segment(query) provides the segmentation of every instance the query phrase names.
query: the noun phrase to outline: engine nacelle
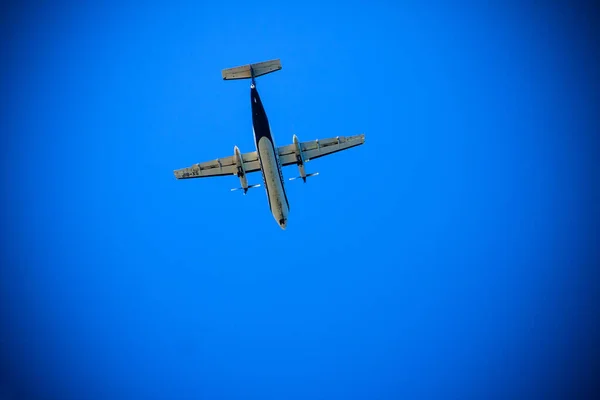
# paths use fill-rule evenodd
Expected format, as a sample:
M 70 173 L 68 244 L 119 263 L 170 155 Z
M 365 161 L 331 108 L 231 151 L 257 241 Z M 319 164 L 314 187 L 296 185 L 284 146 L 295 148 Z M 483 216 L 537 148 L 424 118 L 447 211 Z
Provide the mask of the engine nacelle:
M 246 194 L 248 189 L 262 186 L 260 184 L 248 185 L 246 176 L 246 172 L 244 166 L 242 154 L 236 145 L 234 148 L 234 159 L 236 166 L 237 171 L 233 174 L 238 176 L 240 180 L 241 188 L 235 188 L 231 189 L 232 191 L 243 190 L 243 193 Z
M 234 145 L 234 154 L 237 171 L 237 175 L 240 180 L 241 189 L 243 189 L 245 194 L 247 192 L 248 188 L 248 184 L 241 153 L 238 147 Z
M 293 138 L 293 142 L 295 146 L 295 150 L 296 158 L 300 176 L 297 178 L 302 178 L 305 183 L 306 181 L 306 173 L 304 163 L 303 153 L 302 152 L 301 145 L 297 136 L 294 133 Z

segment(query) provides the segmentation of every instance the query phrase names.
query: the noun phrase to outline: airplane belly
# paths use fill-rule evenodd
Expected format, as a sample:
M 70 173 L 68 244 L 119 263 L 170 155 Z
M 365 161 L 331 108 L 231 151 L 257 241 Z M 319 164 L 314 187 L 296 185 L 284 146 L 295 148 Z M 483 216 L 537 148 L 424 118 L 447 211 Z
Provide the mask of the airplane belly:
M 274 147 L 271 141 L 265 137 L 259 139 L 257 147 L 260 157 L 265 187 L 271 211 L 275 219 L 282 228 L 285 229 L 288 213 L 289 212 L 282 183 L 278 162 L 274 152 Z

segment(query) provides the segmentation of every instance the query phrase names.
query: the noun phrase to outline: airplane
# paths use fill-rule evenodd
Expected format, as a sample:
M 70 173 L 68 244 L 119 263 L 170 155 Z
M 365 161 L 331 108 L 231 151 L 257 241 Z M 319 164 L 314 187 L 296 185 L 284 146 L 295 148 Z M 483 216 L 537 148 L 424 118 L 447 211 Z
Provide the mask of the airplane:
M 325 156 L 363 144 L 365 139 L 365 135 L 343 136 L 305 142 L 300 142 L 297 136 L 293 134 L 293 143 L 286 146 L 276 147 L 264 107 L 256 87 L 255 78 L 283 69 L 279 58 L 267 61 L 222 70 L 222 80 L 251 79 L 250 94 L 254 138 L 256 150 L 248 153 L 241 153 L 238 147 L 234 145 L 234 155 L 210 161 L 195 164 L 190 167 L 174 170 L 175 178 L 184 179 L 234 175 L 240 179 L 241 188 L 230 189 L 233 191 L 242 190 L 245 195 L 249 189 L 259 187 L 260 184 L 248 185 L 246 174 L 261 171 L 271 213 L 281 228 L 285 230 L 289 212 L 289 204 L 285 189 L 282 167 L 292 165 L 297 165 L 300 175 L 289 180 L 302 179 L 305 184 L 307 178 L 318 175 L 318 172 L 306 174 L 305 163 L 317 158 Z

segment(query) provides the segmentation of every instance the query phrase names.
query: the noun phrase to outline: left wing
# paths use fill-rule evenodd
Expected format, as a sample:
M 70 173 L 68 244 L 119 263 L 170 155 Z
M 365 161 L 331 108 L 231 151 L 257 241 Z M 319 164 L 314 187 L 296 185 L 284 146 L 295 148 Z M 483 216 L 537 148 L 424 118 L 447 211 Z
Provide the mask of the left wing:
M 298 144 L 301 151 L 303 161 L 308 161 L 357 146 L 364 144 L 365 138 L 365 134 L 361 134 L 348 137 L 340 136 L 337 137 L 297 143 L 279 147 L 278 150 L 281 166 L 294 165 L 298 164 Z
M 210 177 L 219 176 L 234 175 L 238 175 L 238 169 L 236 164 L 235 155 L 226 157 L 210 161 L 195 164 L 189 167 L 173 171 L 177 179 L 184 179 Z M 260 170 L 260 165 L 257 153 L 256 151 L 242 154 L 241 155 L 243 162 L 244 169 L 246 173 L 255 172 Z

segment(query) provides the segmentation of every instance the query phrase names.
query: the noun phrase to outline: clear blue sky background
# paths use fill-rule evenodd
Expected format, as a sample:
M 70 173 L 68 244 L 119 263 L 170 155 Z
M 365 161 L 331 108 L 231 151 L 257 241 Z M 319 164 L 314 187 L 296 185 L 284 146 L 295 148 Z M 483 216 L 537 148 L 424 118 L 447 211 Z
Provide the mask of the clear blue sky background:
M 595 8 L 512 5 L 464 7 L 442 3 L 421 6 L 391 2 L 165 2 L 160 5 L 121 1 L 88 7 L 75 2 L 4 7 L 2 17 L 0 100 L 2 144 L 0 395 L 10 399 L 426 399 L 540 398 L 558 394 L 583 395 L 592 387 L 598 360 L 597 191 L 597 122 L 599 86 Z M 253 151 L 248 81 L 222 82 L 220 69 L 281 57 L 284 70 L 259 79 L 258 85 L 278 145 L 289 144 L 294 133 L 304 140 L 366 132 L 366 145 L 307 164 L 310 172 L 322 173 L 307 183 L 287 182 L 291 211 L 286 232 L 271 217 L 263 188 L 244 196 L 228 190 L 239 185 L 236 177 L 175 181 L 171 170 L 232 154 L 234 145 Z M 295 167 L 287 167 L 286 178 L 297 175 Z

